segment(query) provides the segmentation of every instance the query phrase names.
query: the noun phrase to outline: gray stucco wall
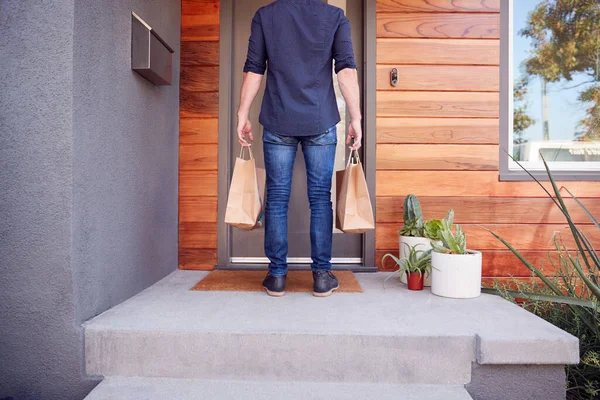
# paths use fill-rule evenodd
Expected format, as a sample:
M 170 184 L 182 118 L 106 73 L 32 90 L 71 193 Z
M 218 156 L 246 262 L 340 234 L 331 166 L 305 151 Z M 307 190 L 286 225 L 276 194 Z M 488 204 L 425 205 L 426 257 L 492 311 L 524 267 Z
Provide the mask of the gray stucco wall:
M 74 279 L 78 322 L 82 322 L 125 300 L 168 274 L 177 268 L 177 254 L 179 79 L 180 0 L 77 0 L 75 9 L 73 159 L 74 163 L 73 218 L 73 240 Z M 130 69 L 131 45 L 131 10 L 135 12 L 157 31 L 174 50 L 174 80 L 171 86 L 155 87 Z
M 10 396 L 19 399 L 59 399 L 62 393 L 81 395 L 92 386 L 81 385 L 80 358 L 80 337 L 76 326 L 73 296 L 71 242 L 72 202 L 72 117 L 73 0 L 55 0 L 37 1 L 3 0 L 0 4 L 0 387 L 0 398 Z
M 474 400 L 564 400 L 566 396 L 565 384 L 566 380 L 565 369 L 563 365 L 480 365 L 474 362 L 471 382 L 465 386 Z
M 160 1 L 0 0 L 0 398 L 29 399 L 82 399 L 97 382 L 84 375 L 82 322 L 133 295 L 177 268 L 177 205 L 178 79 L 169 88 L 156 88 L 130 70 L 130 11 L 135 11 L 153 25 L 176 51 L 174 75 L 179 76 L 180 0 Z

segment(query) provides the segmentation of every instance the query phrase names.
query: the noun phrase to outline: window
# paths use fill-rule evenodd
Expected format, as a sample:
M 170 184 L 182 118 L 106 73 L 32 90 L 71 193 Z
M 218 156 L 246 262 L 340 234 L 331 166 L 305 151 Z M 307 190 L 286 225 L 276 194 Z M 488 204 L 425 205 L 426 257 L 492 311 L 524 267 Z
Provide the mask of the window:
M 502 180 L 519 180 L 529 178 L 522 169 L 508 156 L 507 152 L 530 171 L 541 178 L 545 176 L 541 155 L 548 162 L 553 175 L 562 180 L 600 180 L 600 2 L 596 0 L 506 0 L 502 2 L 501 69 L 501 138 L 500 171 Z

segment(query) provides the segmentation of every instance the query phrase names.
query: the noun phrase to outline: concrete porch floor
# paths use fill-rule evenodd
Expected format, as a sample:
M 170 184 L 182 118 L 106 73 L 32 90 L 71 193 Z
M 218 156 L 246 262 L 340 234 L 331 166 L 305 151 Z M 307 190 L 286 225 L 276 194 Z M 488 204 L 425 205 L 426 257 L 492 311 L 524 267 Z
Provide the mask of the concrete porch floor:
M 391 278 L 383 289 L 386 273 L 356 274 L 365 293 L 337 293 L 328 298 L 315 298 L 309 293 L 287 293 L 283 298 L 272 298 L 261 292 L 197 292 L 188 290 L 205 276 L 205 272 L 177 271 L 155 285 L 85 324 L 87 374 L 98 376 L 135 376 L 168 378 L 367 383 L 442 385 L 466 385 L 472 382 L 474 366 L 538 365 L 559 367 L 552 371 L 560 371 L 562 365 L 578 362 L 578 339 L 497 296 L 486 295 L 470 300 L 445 299 L 432 295 L 430 291 L 412 292 Z

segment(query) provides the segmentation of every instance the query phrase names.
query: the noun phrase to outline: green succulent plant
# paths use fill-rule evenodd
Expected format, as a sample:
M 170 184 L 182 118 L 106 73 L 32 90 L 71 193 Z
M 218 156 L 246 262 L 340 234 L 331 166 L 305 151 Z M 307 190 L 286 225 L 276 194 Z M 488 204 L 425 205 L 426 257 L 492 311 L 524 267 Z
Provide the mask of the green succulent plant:
M 433 219 L 428 221 L 424 224 L 423 235 L 423 236 L 432 240 L 439 240 L 440 231 L 441 231 L 443 227 L 442 225 L 442 221 L 435 219 Z
M 423 237 L 424 222 L 421 205 L 416 195 L 410 194 L 406 196 L 404 203 L 404 224 L 398 232 L 401 236 Z
M 423 232 L 423 224 L 418 221 L 411 221 L 406 223 L 402 226 L 402 227 L 399 232 L 400 235 L 405 236 L 417 237 L 421 237 Z
M 451 208 L 448 213 L 447 217 L 441 221 L 442 228 L 438 233 L 438 242 L 432 242 L 433 251 L 440 253 L 453 254 L 466 254 L 466 236 L 459 224 L 456 226 L 454 234 L 452 231 L 454 216 L 454 212 Z
M 424 250 L 417 250 L 417 247 L 423 245 L 417 244 L 417 245 L 409 247 L 408 257 L 400 259 L 391 253 L 385 254 L 382 259 L 382 265 L 388 257 L 395 261 L 399 268 L 396 272 L 400 274 L 400 276 L 405 273 L 419 273 L 417 274 L 428 276 L 431 270 L 431 255 L 432 249 Z M 391 274 L 385 279 L 384 283 L 391 277 L 395 274 Z

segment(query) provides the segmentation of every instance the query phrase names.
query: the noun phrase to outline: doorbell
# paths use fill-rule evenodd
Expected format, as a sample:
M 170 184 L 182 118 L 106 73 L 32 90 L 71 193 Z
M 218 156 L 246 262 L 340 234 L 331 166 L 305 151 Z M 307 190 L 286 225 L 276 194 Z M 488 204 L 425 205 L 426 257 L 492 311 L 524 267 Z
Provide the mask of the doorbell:
M 391 73 L 391 85 L 395 87 L 397 87 L 399 83 L 398 76 L 398 72 L 397 68 L 392 68 Z

